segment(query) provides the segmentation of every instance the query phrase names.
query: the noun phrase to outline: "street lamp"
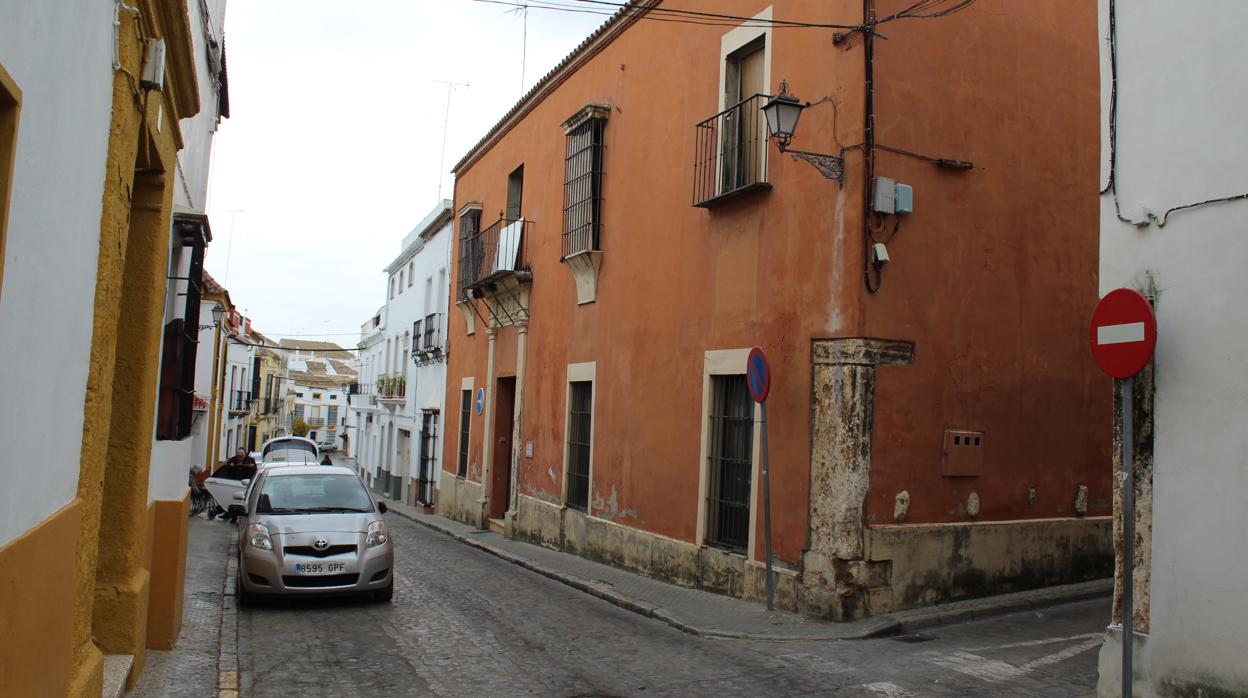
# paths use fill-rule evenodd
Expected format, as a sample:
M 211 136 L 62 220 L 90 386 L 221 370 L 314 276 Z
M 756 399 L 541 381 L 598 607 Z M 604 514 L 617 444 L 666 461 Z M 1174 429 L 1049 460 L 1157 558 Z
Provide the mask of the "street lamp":
M 211 310 L 213 320 L 212 324 L 206 325 L 199 325 L 198 328 L 201 331 L 211 329 L 219 325 L 225 312 L 223 307 L 220 303 L 216 303 Z
M 802 111 L 811 104 L 802 102 L 787 91 L 787 81 L 782 81 L 780 93 L 774 96 L 762 107 L 769 131 L 780 152 L 789 154 L 794 160 L 805 160 L 817 169 L 825 178 L 835 180 L 839 182 L 843 181 L 843 159 L 839 156 L 792 149 L 788 147 L 793 137 Z

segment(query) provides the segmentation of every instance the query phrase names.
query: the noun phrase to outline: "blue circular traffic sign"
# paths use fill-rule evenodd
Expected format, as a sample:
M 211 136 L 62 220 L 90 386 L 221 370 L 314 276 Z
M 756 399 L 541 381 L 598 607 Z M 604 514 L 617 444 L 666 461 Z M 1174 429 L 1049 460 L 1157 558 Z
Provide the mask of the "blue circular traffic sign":
M 747 359 L 747 382 L 750 395 L 755 402 L 761 403 L 765 401 L 769 393 L 771 378 L 769 363 L 762 349 L 756 346 L 751 350 Z
M 476 415 L 482 415 L 485 403 L 485 392 L 483 386 L 477 390 L 475 405 Z

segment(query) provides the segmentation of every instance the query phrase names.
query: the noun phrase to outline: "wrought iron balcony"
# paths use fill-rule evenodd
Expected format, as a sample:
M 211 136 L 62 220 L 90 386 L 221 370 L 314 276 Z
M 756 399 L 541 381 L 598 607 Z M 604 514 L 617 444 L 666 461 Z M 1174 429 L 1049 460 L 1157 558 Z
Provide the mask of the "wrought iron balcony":
M 528 241 L 532 234 L 530 221 L 501 218 L 496 222 L 476 233 L 469 233 L 461 238 L 458 271 L 458 284 L 461 297 L 481 298 L 497 284 L 509 276 L 521 281 L 531 279 L 531 266 L 528 254 Z
M 771 187 L 766 178 L 767 128 L 762 108 L 769 96 L 764 94 L 756 94 L 697 124 L 695 132 L 695 150 L 693 206 L 709 207 L 748 192 Z
M 253 401 L 251 391 L 235 390 L 231 392 L 229 403 L 229 409 L 231 413 L 245 413 L 250 411 Z
M 406 376 L 400 372 L 395 374 L 378 376 L 378 381 L 376 385 L 376 395 L 379 399 L 386 400 L 401 400 L 405 398 L 406 392 Z

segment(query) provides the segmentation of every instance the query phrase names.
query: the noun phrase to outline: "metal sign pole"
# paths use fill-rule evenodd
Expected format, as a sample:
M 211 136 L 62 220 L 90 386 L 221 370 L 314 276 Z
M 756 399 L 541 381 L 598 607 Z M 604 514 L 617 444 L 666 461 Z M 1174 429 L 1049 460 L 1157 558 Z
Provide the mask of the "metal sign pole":
M 767 404 L 765 400 L 761 404 L 762 456 L 762 467 L 764 503 L 765 551 L 765 564 L 767 603 L 768 610 L 774 610 L 774 586 L 772 568 L 771 504 L 768 447 L 768 433 Z
M 1134 513 L 1133 453 L 1134 449 L 1133 414 L 1135 376 L 1123 379 L 1122 432 L 1123 550 L 1122 656 L 1122 698 L 1131 698 L 1132 692 L 1133 613 Z

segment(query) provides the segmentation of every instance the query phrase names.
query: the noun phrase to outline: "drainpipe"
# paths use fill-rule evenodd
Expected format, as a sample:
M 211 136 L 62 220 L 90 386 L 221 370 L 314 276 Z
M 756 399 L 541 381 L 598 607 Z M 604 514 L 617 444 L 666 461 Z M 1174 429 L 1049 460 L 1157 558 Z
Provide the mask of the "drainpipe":
M 213 458 L 215 446 L 214 436 L 217 428 L 217 406 L 219 397 L 218 388 L 218 365 L 220 350 L 220 321 L 213 327 L 213 357 L 209 407 L 208 415 L 209 421 L 207 429 L 207 442 L 205 446 L 204 467 L 210 474 L 215 464 Z
M 209 462 L 215 467 L 220 454 L 220 435 L 222 431 L 225 417 L 225 404 L 228 400 L 229 396 L 225 394 L 224 386 L 228 361 L 228 333 L 223 337 L 219 327 L 218 329 L 218 348 L 219 360 L 218 365 L 219 369 L 214 390 L 220 396 L 216 406 L 218 414 L 215 432 L 212 436 L 210 451 L 212 457 Z
M 517 352 L 516 383 L 514 399 L 513 420 L 513 432 L 511 436 L 511 460 L 508 513 L 514 515 L 517 510 L 518 486 L 518 476 L 521 453 L 522 420 L 527 357 L 527 343 L 528 325 L 527 320 L 516 324 L 517 334 Z

